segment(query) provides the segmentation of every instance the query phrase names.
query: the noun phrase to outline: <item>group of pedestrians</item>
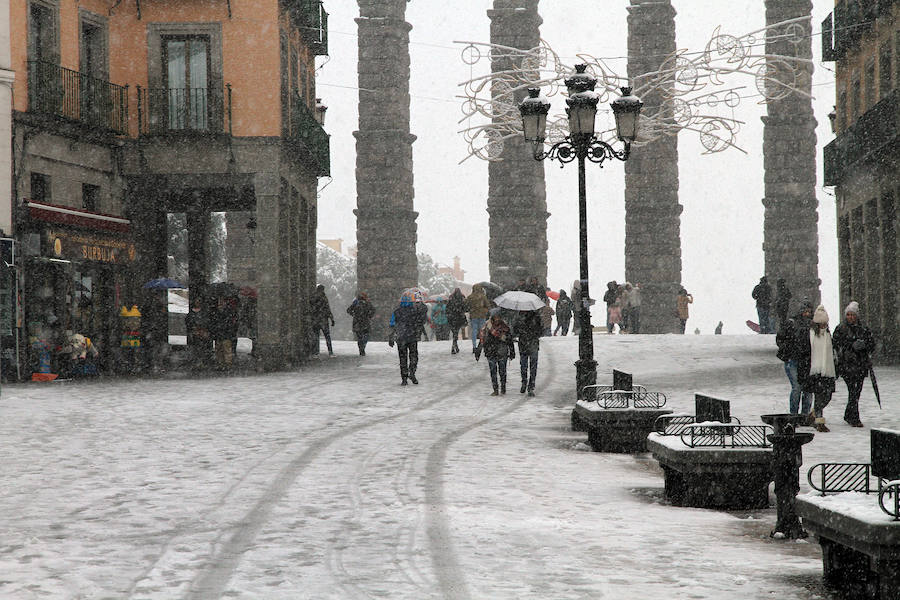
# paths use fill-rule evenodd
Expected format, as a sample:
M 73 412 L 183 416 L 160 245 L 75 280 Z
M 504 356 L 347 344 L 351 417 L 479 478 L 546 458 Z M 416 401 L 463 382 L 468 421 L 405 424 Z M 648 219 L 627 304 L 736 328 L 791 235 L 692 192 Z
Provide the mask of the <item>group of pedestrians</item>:
M 606 325 L 608 334 L 612 334 L 617 326 L 620 333 L 640 334 L 641 289 L 639 284 L 633 285 L 629 282 L 619 284 L 614 280 L 607 283 L 607 288 L 603 298 L 607 308 L 607 318 Z
M 864 381 L 871 369 L 871 355 L 875 348 L 874 338 L 870 330 L 861 323 L 858 302 L 850 302 L 844 310 L 844 320 L 834 328 L 833 335 L 829 327 L 829 315 L 821 303 L 814 310 L 811 302 L 805 299 L 794 317 L 784 318 L 776 336 L 779 357 L 785 364 L 784 368 L 791 386 L 789 409 L 792 414 L 806 415 L 805 424 L 821 432 L 829 432 L 823 412 L 832 399 L 837 378 L 843 378 L 849 393 L 843 419 L 852 427 L 862 427 L 859 411 L 859 401 Z M 764 317 L 760 314 L 761 324 Z
M 759 334 L 774 334 L 788 319 L 788 312 L 792 295 L 783 278 L 779 278 L 776 283 L 776 289 L 774 297 L 771 286 L 768 281 L 768 277 L 764 275 L 760 278 L 759 283 L 752 289 L 751 296 L 755 301 L 758 318 Z

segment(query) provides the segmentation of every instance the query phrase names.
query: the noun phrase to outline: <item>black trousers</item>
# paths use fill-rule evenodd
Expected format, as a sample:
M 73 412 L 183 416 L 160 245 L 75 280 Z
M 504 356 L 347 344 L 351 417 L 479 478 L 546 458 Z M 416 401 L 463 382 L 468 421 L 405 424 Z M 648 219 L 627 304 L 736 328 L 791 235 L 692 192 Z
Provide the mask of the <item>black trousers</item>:
M 397 346 L 399 357 L 401 378 L 405 380 L 410 376 L 414 376 L 416 372 L 418 360 L 418 356 L 417 341 L 403 342 L 398 341 Z
M 854 377 L 848 378 L 845 377 L 845 381 L 848 391 L 848 399 L 844 415 L 844 419 L 852 424 L 860 421 L 858 406 L 859 400 L 865 378 Z

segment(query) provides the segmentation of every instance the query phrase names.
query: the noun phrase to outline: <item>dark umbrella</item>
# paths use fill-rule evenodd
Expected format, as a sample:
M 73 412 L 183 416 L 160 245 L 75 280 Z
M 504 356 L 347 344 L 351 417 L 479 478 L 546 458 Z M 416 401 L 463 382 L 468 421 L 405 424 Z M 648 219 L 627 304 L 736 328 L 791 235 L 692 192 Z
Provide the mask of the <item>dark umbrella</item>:
M 495 283 L 488 281 L 485 281 L 474 284 L 482 286 L 488 299 L 492 300 L 498 296 L 504 293 L 505 291 L 501 286 Z
M 880 408 L 881 408 L 881 403 L 879 390 L 877 382 L 874 371 L 874 370 L 870 365 L 869 370 L 869 374 L 872 384 L 874 392 Z
M 164 277 L 160 277 L 149 281 L 142 286 L 145 289 L 157 290 L 162 289 L 174 289 L 172 288 L 185 289 L 184 285 L 176 280 Z

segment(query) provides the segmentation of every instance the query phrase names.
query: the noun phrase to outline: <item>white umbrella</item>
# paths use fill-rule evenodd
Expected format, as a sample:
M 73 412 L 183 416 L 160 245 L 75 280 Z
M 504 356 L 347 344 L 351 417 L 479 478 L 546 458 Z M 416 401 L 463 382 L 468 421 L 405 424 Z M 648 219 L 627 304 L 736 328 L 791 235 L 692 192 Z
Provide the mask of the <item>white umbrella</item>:
M 546 305 L 537 295 L 530 292 L 522 291 L 508 291 L 494 298 L 494 303 L 501 308 L 520 311 L 531 311 L 538 310 Z

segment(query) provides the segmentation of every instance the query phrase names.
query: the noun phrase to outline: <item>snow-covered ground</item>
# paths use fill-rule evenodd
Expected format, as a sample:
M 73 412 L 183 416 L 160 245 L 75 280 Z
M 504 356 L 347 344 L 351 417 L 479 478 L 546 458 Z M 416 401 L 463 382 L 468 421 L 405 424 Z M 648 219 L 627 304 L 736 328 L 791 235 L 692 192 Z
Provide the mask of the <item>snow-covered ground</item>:
M 450 356 L 448 342 L 420 343 L 419 386 L 400 387 L 395 351 L 372 343 L 367 357 L 356 356 L 354 342 L 336 342 L 337 358 L 321 358 L 296 372 L 251 376 L 113 380 L 11 385 L 2 387 L 0 431 L 0 598 L 296 599 L 596 599 L 600 598 L 795 599 L 832 598 L 821 584 L 820 551 L 815 541 L 771 540 L 775 509 L 731 512 L 672 507 L 662 499 L 662 473 L 651 456 L 590 453 L 583 434 L 569 430 L 577 339 L 546 338 L 541 349 L 536 398 L 518 394 L 518 368 L 511 370 L 509 395 L 492 398 L 485 361 L 474 363 L 466 340 L 461 355 Z M 610 381 L 613 366 L 635 373 L 635 382 L 666 393 L 675 412 L 693 412 L 693 392 L 702 391 L 731 400 L 731 412 L 745 423 L 757 423 L 759 414 L 786 410 L 788 385 L 771 336 L 595 336 L 600 382 Z M 849 428 L 840 419 L 847 392 L 842 384 L 826 414 L 833 429 L 804 447 L 803 491 L 807 466 L 824 460 L 868 461 L 870 426 L 900 429 L 900 415 L 894 405 L 900 368 L 878 368 L 885 410 L 879 412 L 868 382 L 861 403 L 865 429 Z

